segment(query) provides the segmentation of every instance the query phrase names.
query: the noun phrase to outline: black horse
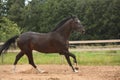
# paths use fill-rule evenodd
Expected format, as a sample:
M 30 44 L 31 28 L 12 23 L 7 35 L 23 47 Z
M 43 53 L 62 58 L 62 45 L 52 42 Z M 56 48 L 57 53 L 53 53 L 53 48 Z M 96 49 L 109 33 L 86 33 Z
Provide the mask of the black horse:
M 56 27 L 56 28 L 51 31 L 52 32 L 46 33 L 29 32 L 26 32 L 18 36 L 15 36 L 11 38 L 4 43 L 0 49 L 0 54 L 5 51 L 9 49 L 9 45 L 10 47 L 11 43 L 15 43 L 17 40 L 17 44 L 20 49 L 20 51 L 17 55 L 14 63 L 15 66 L 19 60 L 24 54 L 27 55 L 29 61 L 29 65 L 30 63 L 34 68 L 38 70 L 36 65 L 34 64 L 32 50 L 34 50 L 48 54 L 49 53 L 59 53 L 60 55 L 64 55 L 68 63 L 71 67 L 74 72 L 77 72 L 77 70 L 73 67 L 71 63 L 70 58 L 71 57 L 73 58 L 75 63 L 76 63 L 77 66 L 77 63 L 76 56 L 73 54 L 69 52 L 68 47 L 69 49 L 69 44 L 68 39 L 70 35 L 71 32 L 74 31 L 78 31 L 82 33 L 86 32 L 85 31 L 84 27 L 81 24 L 80 20 L 75 16 L 71 16 L 71 17 L 65 19 L 60 22 Z

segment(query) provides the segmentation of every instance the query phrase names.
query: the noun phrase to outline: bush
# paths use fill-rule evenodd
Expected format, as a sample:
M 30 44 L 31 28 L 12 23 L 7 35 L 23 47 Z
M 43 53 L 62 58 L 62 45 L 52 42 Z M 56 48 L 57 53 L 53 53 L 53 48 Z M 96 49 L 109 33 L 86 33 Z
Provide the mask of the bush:
M 0 23 L 1 21 L 0 26 L 0 42 L 5 41 L 13 36 L 20 34 L 20 29 L 17 24 L 12 21 L 11 21 L 5 17 L 4 17 L 0 19 Z

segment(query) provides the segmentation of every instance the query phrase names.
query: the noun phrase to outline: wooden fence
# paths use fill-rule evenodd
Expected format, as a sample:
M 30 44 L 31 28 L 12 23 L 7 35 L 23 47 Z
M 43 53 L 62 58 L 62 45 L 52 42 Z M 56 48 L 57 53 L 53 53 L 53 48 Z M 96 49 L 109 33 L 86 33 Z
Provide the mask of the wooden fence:
M 108 43 L 120 43 L 120 39 L 115 39 L 117 40 L 92 40 L 78 41 L 69 41 L 70 45 L 83 44 L 95 44 Z M 93 48 L 91 49 L 76 49 L 78 48 L 74 49 L 71 49 L 71 51 L 95 51 L 108 50 L 120 50 L 120 48 L 116 47 L 118 48 L 100 48 L 96 49 L 98 48 L 94 49 Z M 19 50 L 9 50 L 9 52 L 19 52 Z M 3 63 L 3 56 L 2 54 L 1 62 Z M 2 42 L 0 44 L 1 45 L 4 43 Z
M 69 41 L 69 43 L 74 45 L 75 44 L 93 44 L 106 43 L 120 43 L 120 39 L 115 39 L 117 40 L 90 40 L 78 41 Z
M 114 39 L 112 40 L 90 40 L 78 41 L 69 41 L 69 42 L 71 45 L 74 44 L 72 45 L 77 44 L 93 44 L 106 43 L 120 43 L 120 39 Z M 0 45 L 4 44 L 2 43 L 4 42 L 0 42 Z
M 94 48 L 89 48 L 89 49 L 85 47 L 83 49 L 79 48 L 76 49 L 77 46 L 75 45 L 79 45 L 90 44 L 100 44 L 105 43 L 106 44 L 107 43 L 109 44 L 114 43 L 118 43 L 116 44 L 120 43 L 120 40 L 120 39 L 116 39 L 112 40 L 92 40 L 78 41 L 69 41 L 70 47 L 73 48 L 75 49 L 73 50 L 80 51 L 78 50 L 82 51 L 86 50 L 84 51 L 89 51 L 94 49 L 95 50 L 111 50 L 109 49 L 114 50 L 120 50 L 120 46 L 119 48 L 120 44 L 119 45 L 118 47 L 114 47 L 110 48 L 109 47 L 105 48 L 100 48 L 96 47 Z M 19 52 L 19 50 L 11 49 L 13 50 L 9 50 L 9 52 Z M 0 44 L 1 45 L 4 43 L 2 42 Z

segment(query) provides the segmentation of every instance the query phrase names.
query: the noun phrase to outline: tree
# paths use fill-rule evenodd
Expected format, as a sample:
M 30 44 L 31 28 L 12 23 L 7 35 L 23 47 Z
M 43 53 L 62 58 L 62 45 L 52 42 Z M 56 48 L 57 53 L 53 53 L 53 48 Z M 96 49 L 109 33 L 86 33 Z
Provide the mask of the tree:
M 3 41 L 7 40 L 7 39 L 12 37 L 13 36 L 20 34 L 20 30 L 17 24 L 12 21 L 11 21 L 5 17 L 4 17 L 0 19 L 0 35 L 1 39 L 0 37 L 0 42 Z
M 72 40 L 87 39 L 111 39 L 120 38 L 120 32 L 119 34 L 120 28 L 120 6 L 120 0 L 33 0 L 26 5 L 24 3 L 25 0 L 8 0 L 7 5 L 8 10 L 7 11 L 7 17 L 11 20 L 18 24 L 18 26 L 19 26 L 26 31 L 44 32 L 48 32 L 52 30 L 60 21 L 67 17 L 69 17 L 69 14 L 72 14 L 77 15 L 83 25 L 85 26 L 86 32 L 85 34 L 81 36 L 79 33 L 74 33 L 72 34 L 70 39 Z M 2 9 L 4 10 L 3 7 Z
M 119 33 L 120 29 L 119 24 L 120 26 L 120 10 L 119 12 L 120 5 L 118 5 L 120 2 L 119 0 L 94 0 L 90 1 L 86 1 L 85 3 L 85 1 L 81 3 L 79 3 L 77 4 L 82 6 L 79 6 L 80 11 L 78 11 L 79 13 L 80 19 L 84 20 L 82 21 L 83 23 L 86 27 L 86 32 L 85 37 L 81 37 L 84 39 L 112 39 L 119 38 Z
M 18 26 L 22 28 L 24 24 L 23 23 L 24 20 L 23 13 L 24 8 L 25 4 L 25 0 L 8 0 L 7 5 L 8 10 L 7 17 L 11 20 L 18 24 Z
M 0 0 L 0 17 L 6 16 L 7 14 L 7 10 L 6 3 L 7 5 L 7 0 Z

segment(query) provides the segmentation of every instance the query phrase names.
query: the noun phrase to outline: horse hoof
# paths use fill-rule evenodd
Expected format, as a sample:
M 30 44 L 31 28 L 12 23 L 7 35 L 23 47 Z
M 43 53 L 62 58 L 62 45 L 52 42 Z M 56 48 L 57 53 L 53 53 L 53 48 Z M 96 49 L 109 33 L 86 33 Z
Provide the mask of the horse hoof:
M 38 73 L 49 73 L 45 71 L 44 70 L 36 69 Z
M 44 73 L 46 71 L 42 70 L 39 70 L 39 73 Z
M 46 71 L 42 71 L 39 73 L 49 73 Z
M 77 70 L 79 70 L 79 68 L 77 67 L 74 68 Z
M 75 69 L 74 72 L 77 73 L 78 73 L 78 70 Z
M 78 67 L 75 67 L 74 72 L 76 72 L 77 73 L 79 69 Z

